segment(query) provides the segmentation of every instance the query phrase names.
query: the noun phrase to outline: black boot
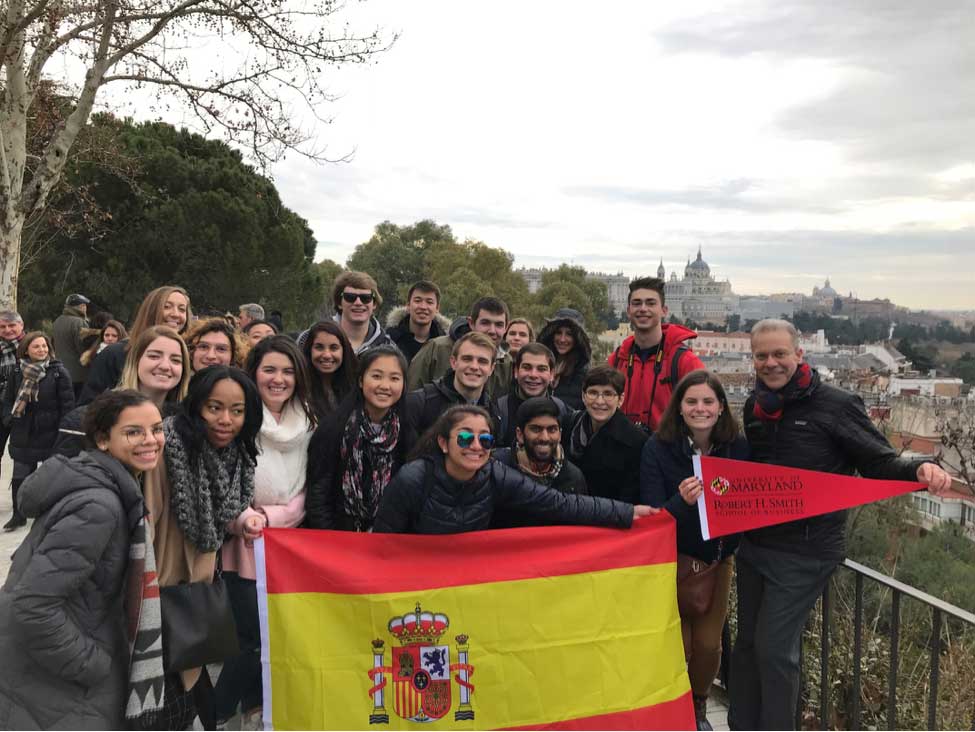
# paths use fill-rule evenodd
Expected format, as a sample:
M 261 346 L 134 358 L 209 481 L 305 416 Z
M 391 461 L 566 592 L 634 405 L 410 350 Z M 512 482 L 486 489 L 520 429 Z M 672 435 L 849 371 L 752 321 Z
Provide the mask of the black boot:
M 696 729 L 700 731 L 711 731 L 713 729 L 707 718 L 707 696 L 703 696 L 693 695 L 693 701 L 696 720 Z
M 13 514 L 9 520 L 2 527 L 4 531 L 9 532 L 17 529 L 26 525 L 26 518 L 20 512 L 17 507 L 17 498 L 21 480 L 13 480 L 11 485 L 12 491 Z

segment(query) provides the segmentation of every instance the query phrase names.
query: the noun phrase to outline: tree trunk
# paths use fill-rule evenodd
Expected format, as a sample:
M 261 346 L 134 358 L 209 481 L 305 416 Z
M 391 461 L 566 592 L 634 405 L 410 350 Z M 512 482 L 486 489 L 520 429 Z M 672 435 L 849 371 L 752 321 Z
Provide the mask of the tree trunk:
M 24 221 L 22 216 L 16 216 L 11 226 L 0 226 L 0 310 L 16 310 L 17 296 L 17 288 L 19 276 L 21 235 Z

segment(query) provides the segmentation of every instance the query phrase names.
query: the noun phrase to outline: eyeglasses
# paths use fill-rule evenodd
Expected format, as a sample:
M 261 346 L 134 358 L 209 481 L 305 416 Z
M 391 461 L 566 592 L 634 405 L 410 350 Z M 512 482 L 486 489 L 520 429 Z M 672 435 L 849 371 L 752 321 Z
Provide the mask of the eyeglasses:
M 373 302 L 374 296 L 372 293 L 360 293 L 342 292 L 342 299 L 347 303 L 351 304 L 359 300 L 364 304 L 369 304 Z
M 122 433 L 130 446 L 138 446 L 144 443 L 148 434 L 145 429 L 137 427 L 128 427 L 123 429 Z M 151 437 L 155 439 L 163 435 L 163 429 L 162 425 L 157 425 L 150 428 Z
M 469 448 L 473 443 L 475 439 L 475 433 L 463 430 L 457 433 L 456 441 L 459 448 Z M 492 449 L 495 441 L 494 435 L 488 433 L 483 433 L 476 436 L 476 438 L 482 449 L 487 450 Z
M 607 390 L 603 391 L 596 389 L 589 389 L 584 392 L 585 397 L 593 401 L 599 400 L 600 398 L 607 402 L 619 399 L 619 395 L 613 390 Z
M 199 342 L 193 346 L 194 353 L 209 353 L 211 350 L 219 354 L 228 354 L 231 352 L 229 346 L 222 344 L 217 344 L 213 345 L 205 342 Z

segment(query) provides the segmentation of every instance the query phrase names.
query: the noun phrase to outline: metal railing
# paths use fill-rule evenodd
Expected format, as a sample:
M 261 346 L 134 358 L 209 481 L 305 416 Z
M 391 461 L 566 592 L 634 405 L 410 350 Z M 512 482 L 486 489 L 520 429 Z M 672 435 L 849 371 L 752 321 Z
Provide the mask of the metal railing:
M 861 664 L 863 648 L 864 583 L 868 578 L 891 591 L 890 644 L 890 667 L 886 701 L 888 730 L 898 729 L 896 697 L 898 675 L 901 605 L 902 598 L 907 597 L 931 608 L 932 625 L 927 710 L 927 729 L 938 729 L 938 687 L 940 676 L 941 639 L 943 622 L 948 618 L 954 618 L 975 628 L 975 615 L 850 559 L 846 559 L 841 565 L 854 573 L 854 622 L 851 730 L 861 730 Z M 822 596 L 821 607 L 821 628 L 819 711 L 820 729 L 828 729 L 830 714 L 830 625 L 832 582 L 828 582 Z M 801 728 L 802 703 L 800 694 L 800 703 L 797 712 L 797 729 Z

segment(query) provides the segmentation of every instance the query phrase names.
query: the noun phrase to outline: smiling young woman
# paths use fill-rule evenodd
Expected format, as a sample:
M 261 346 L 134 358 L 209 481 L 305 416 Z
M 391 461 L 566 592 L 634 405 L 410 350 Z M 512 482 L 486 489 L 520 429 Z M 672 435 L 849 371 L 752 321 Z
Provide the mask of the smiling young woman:
M 489 528 L 496 511 L 503 508 L 534 518 L 538 524 L 595 525 L 629 527 L 636 516 L 649 515 L 654 509 L 602 498 L 562 493 L 540 485 L 518 471 L 489 459 L 494 443 L 491 418 L 487 411 L 477 406 L 459 405 L 447 410 L 421 440 L 414 453 L 416 459 L 404 466 L 388 485 L 382 497 L 374 525 L 375 532 L 431 534 L 459 533 Z
M 360 359 L 359 378 L 356 390 L 318 428 L 309 447 L 308 491 L 306 502 L 308 528 L 365 531 L 371 530 L 382 494 L 392 477 L 403 464 L 416 441 L 416 435 L 404 415 L 404 390 L 407 366 L 406 359 L 396 347 L 388 345 L 369 350 Z
M 307 362 L 310 366 L 311 386 L 311 403 L 320 423 L 339 406 L 345 397 L 355 389 L 357 366 L 356 356 L 347 336 L 336 323 L 329 321 L 320 321 L 310 328 L 301 348 Z
M 52 343 L 44 333 L 36 331 L 26 334 L 16 351 L 21 366 L 8 381 L 3 395 L 0 415 L 10 434 L 9 450 L 14 463 L 12 486 L 14 510 L 12 517 L 3 527 L 5 531 L 12 531 L 26 524 L 26 520 L 19 510 L 17 500 L 19 486 L 40 464 L 54 453 L 62 418 L 74 409 L 74 395 L 69 372 L 55 356 Z
M 45 462 L 21 487 L 21 508 L 35 522 L 14 556 L 6 583 L 0 591 L 0 655 L 4 660 L 4 671 L 0 676 L 0 715 L 6 728 L 51 729 L 55 727 L 125 729 L 129 648 L 125 634 L 127 589 L 141 593 L 142 574 L 126 588 L 131 545 L 144 537 L 144 505 L 137 475 L 156 466 L 164 444 L 159 409 L 141 393 L 126 390 L 105 393 L 90 405 L 84 422 L 89 449 L 72 460 L 57 456 Z
M 750 453 L 747 442 L 740 434 L 722 385 L 716 376 L 705 370 L 695 370 L 686 375 L 676 386 L 671 401 L 663 413 L 656 433 L 644 444 L 640 472 L 640 499 L 650 505 L 666 509 L 677 520 L 677 545 L 679 553 L 705 566 L 717 563 L 717 573 L 709 609 L 705 614 L 682 616 L 682 634 L 699 729 L 708 729 L 706 711 L 707 697 L 720 663 L 721 635 L 726 616 L 737 536 L 708 541 L 702 538 L 696 503 L 704 488 L 694 474 L 692 459 L 695 454 L 743 460 L 748 460 Z

